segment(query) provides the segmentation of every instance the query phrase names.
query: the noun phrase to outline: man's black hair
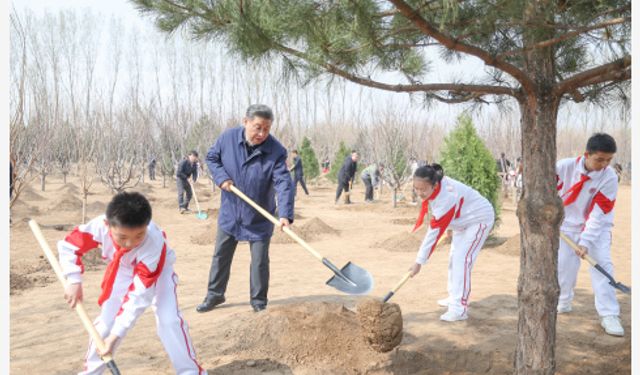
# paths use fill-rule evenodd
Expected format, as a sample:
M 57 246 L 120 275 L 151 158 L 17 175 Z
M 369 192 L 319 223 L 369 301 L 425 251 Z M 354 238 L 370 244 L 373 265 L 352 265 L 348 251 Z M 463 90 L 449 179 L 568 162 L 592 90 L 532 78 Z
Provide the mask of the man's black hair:
M 444 172 L 441 166 L 437 163 L 433 163 L 425 166 L 418 167 L 415 172 L 413 177 L 416 178 L 422 179 L 428 182 L 433 185 L 441 181 L 444 176 Z
M 195 150 L 191 150 L 193 151 L 190 151 L 188 155 L 192 155 L 196 157 L 198 157 L 198 152 Z
M 107 220 L 110 226 L 136 228 L 148 225 L 152 216 L 152 210 L 148 200 L 141 194 L 137 192 L 121 192 L 114 196 L 107 206 L 106 213 Z
M 292 152 L 293 153 L 294 153 L 298 154 L 298 150 L 297 149 L 293 149 Z
M 605 133 L 596 133 L 589 138 L 587 144 L 586 149 L 587 153 L 592 154 L 597 152 L 612 153 L 616 153 L 617 149 L 616 143 L 613 137 Z

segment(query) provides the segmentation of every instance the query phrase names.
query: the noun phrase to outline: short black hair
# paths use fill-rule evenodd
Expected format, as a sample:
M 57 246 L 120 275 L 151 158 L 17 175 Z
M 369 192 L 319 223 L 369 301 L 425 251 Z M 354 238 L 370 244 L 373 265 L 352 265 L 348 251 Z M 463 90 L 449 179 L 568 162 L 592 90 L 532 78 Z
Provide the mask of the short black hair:
M 587 143 L 586 148 L 587 153 L 592 154 L 598 152 L 610 153 L 611 154 L 616 153 L 617 149 L 616 143 L 613 137 L 605 133 L 595 133 L 589 138 Z
M 149 201 L 141 193 L 135 192 L 121 192 L 114 196 L 107 206 L 106 213 L 107 220 L 110 226 L 119 227 L 136 228 L 149 225 L 152 215 L 152 210 Z
M 293 149 L 292 152 L 293 153 L 294 153 L 298 154 L 298 150 L 297 149 Z
M 196 157 L 198 157 L 198 152 L 195 150 L 191 150 L 193 151 L 190 151 L 188 155 L 192 155 Z
M 440 165 L 436 163 L 432 163 L 431 165 L 422 166 L 416 169 L 413 177 L 418 178 L 424 180 L 428 182 L 432 185 L 434 185 L 442 180 L 444 173 L 443 169 Z

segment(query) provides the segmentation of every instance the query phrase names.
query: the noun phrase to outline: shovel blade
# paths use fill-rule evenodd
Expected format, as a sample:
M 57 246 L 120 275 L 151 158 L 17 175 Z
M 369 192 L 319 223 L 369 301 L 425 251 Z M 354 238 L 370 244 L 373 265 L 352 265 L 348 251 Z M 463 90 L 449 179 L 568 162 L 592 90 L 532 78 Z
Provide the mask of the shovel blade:
M 205 212 L 199 211 L 196 215 L 197 218 L 201 220 L 206 220 L 208 218 L 208 214 Z
M 626 294 L 631 294 L 631 289 L 627 286 L 619 282 L 615 283 L 610 283 L 613 287 L 617 289 Z
M 348 262 L 340 271 L 347 279 L 353 282 L 353 284 L 346 281 L 336 275 L 332 276 L 326 283 L 328 285 L 337 289 L 342 292 L 353 295 L 367 295 L 373 288 L 374 283 L 372 275 L 366 270 L 358 266 L 351 262 Z

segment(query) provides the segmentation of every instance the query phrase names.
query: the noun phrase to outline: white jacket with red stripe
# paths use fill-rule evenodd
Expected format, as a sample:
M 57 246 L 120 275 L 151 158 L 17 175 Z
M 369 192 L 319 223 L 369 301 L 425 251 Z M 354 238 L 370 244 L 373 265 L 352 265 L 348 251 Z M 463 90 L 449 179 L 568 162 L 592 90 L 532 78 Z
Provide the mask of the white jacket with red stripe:
M 141 244 L 125 253 L 120 260 L 117 271 L 116 282 L 128 285 L 128 292 L 121 302 L 121 310 L 116 319 L 111 333 L 121 337 L 131 328 L 136 320 L 152 302 L 155 292 L 155 285 L 163 268 L 175 263 L 175 252 L 169 247 L 163 232 L 154 222 L 150 222 L 148 226 L 146 236 Z M 76 227 L 65 239 L 58 242 L 58 251 L 61 265 L 69 283 L 81 283 L 84 270 L 82 262 L 82 255 L 95 248 L 101 247 L 103 259 L 113 261 L 116 250 L 116 246 L 111 238 L 105 215 L 101 215 L 87 223 Z
M 428 230 L 418 252 L 416 263 L 425 264 L 434 250 L 439 239 L 449 227 L 454 230 L 462 230 L 471 225 L 482 223 L 493 223 L 495 215 L 493 208 L 489 201 L 474 189 L 454 179 L 445 176 L 429 198 L 429 205 L 432 216 Z
M 569 194 L 570 188 L 580 181 L 582 173 L 590 177 L 584 184 L 576 200 L 572 203 L 564 207 L 564 220 L 561 226 L 561 230 L 567 232 L 582 232 L 578 244 L 590 248 L 594 244 L 596 239 L 606 232 L 610 231 L 613 225 L 614 214 L 613 210 L 618 189 L 618 178 L 613 168 L 607 167 L 600 171 L 587 172 L 584 166 L 585 156 L 575 158 L 560 159 L 556 164 L 557 182 L 557 189 L 560 196 L 564 201 Z

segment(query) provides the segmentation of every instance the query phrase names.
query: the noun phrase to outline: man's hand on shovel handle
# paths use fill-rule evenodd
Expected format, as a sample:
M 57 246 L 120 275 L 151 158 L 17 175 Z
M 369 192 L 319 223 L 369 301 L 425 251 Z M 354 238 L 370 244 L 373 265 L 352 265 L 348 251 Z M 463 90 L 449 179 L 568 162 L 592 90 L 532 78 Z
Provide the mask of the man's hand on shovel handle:
M 221 189 L 227 191 L 227 192 L 231 192 L 230 188 L 233 184 L 233 181 L 231 180 L 225 180 L 220 186 Z
M 72 283 L 74 284 L 69 284 L 65 287 L 65 291 L 64 298 L 71 308 L 75 308 L 76 304 L 78 301 L 82 302 L 83 298 L 83 291 L 81 283 Z
M 289 227 L 290 225 L 290 223 L 288 219 L 286 218 L 281 218 L 279 219 L 280 223 L 280 230 L 283 231 L 284 227 Z
M 411 272 L 410 276 L 413 277 L 420 272 L 421 268 L 421 265 L 417 263 L 414 263 L 409 269 L 410 274 Z
M 113 353 L 114 347 L 117 342 L 119 338 L 118 336 L 111 334 L 104 340 L 105 348 L 104 352 L 103 350 L 98 349 L 99 354 L 102 356 L 108 355 L 112 355 Z
M 584 246 L 578 245 L 579 251 L 578 250 L 578 249 L 574 249 L 575 254 L 579 257 L 582 258 L 588 253 L 588 249 Z

